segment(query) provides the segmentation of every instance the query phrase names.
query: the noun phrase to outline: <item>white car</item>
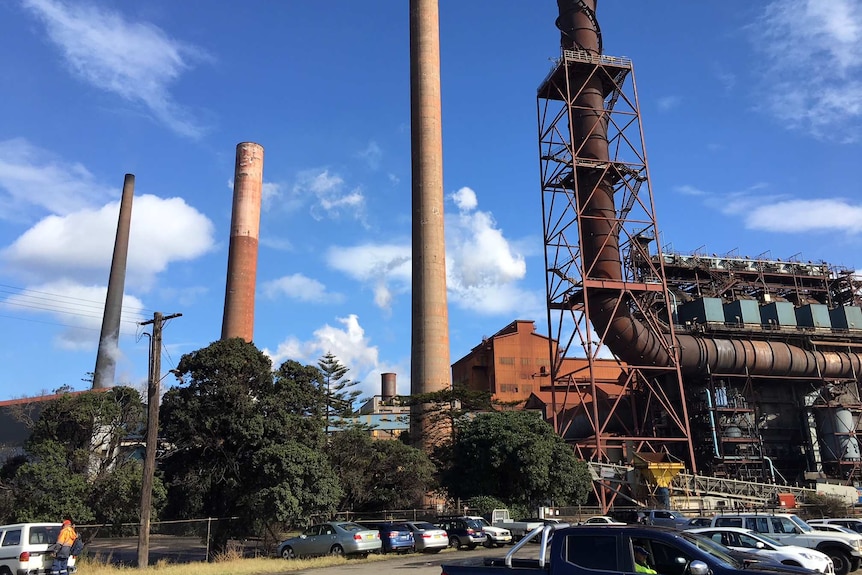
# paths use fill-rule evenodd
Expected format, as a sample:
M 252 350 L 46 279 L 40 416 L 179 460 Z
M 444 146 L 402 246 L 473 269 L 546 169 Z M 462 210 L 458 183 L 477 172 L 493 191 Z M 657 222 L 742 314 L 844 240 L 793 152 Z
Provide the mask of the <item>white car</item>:
M 805 521 L 814 528 L 817 525 L 835 525 L 847 528 L 858 533 L 862 533 L 862 519 L 858 518 L 827 518 L 823 519 L 814 519 Z
M 592 516 L 583 521 L 582 524 L 587 525 L 626 525 L 626 523 L 618 521 L 608 516 Z
M 16 574 L 25 573 L 50 573 L 53 561 L 53 554 L 47 550 L 56 541 L 62 527 L 61 523 L 21 523 L 0 526 L 0 546 L 2 550 L 0 557 L 0 573 Z M 74 573 L 76 569 L 74 557 L 69 557 L 69 573 Z
M 513 538 L 512 534 L 509 529 L 497 526 L 493 526 L 484 518 L 480 516 L 465 516 L 468 518 L 478 521 L 487 537 L 485 544 L 484 542 L 485 547 L 500 547 L 513 543 Z
M 686 530 L 689 532 L 699 534 L 731 549 L 748 552 L 766 556 L 783 564 L 799 566 L 826 574 L 834 574 L 834 568 L 833 563 L 829 556 L 819 551 L 804 547 L 784 544 L 754 531 L 742 528 L 726 527 L 706 527 Z
M 857 532 L 849 528 L 834 524 L 826 523 L 818 523 L 809 523 L 810 526 L 817 531 L 826 531 L 846 533 L 853 534 Z

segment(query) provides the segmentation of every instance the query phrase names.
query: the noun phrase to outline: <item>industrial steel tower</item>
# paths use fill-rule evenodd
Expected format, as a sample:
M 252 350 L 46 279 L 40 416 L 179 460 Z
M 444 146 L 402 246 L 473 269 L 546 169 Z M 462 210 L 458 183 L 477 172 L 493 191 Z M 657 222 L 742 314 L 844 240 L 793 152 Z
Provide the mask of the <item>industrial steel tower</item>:
M 439 17 L 437 0 L 410 0 L 411 130 L 412 160 L 412 334 L 411 357 L 411 392 L 414 396 L 450 388 L 451 371 L 450 360 L 445 258 L 440 77 Z M 411 421 L 411 439 L 427 449 L 435 443 L 426 406 L 414 406 Z
M 264 149 L 260 144 L 246 142 L 237 144 L 234 183 L 234 190 L 223 322 L 221 340 L 239 337 L 248 342 L 253 341 L 256 275 L 262 193 Z
M 602 55 L 601 34 L 595 14 L 596 0 L 558 0 L 562 55 L 539 88 L 537 93 L 549 334 L 558 347 L 551 347 L 553 422 L 559 434 L 573 442 L 579 457 L 600 464 L 631 463 L 637 454 L 673 454 L 691 470 L 695 466 L 678 357 L 670 338 L 643 339 L 635 328 L 641 322 L 658 332 L 654 318 L 668 310 L 667 288 L 660 260 L 653 266 L 649 251 L 658 234 L 631 60 Z M 593 365 L 605 347 L 613 351 L 624 371 L 623 393 L 610 399 L 596 384 Z M 591 365 L 588 376 L 565 372 L 563 358 L 582 347 Z M 595 482 L 600 503 L 606 510 L 617 495 L 613 485 Z M 633 278 L 625 261 L 649 262 L 648 270 Z M 590 428 L 571 439 L 570 428 L 575 421 Z
M 93 381 L 93 389 L 100 389 L 110 387 L 114 384 L 116 364 L 126 269 L 135 178 L 134 174 L 125 174 L 112 262 L 110 272 Z

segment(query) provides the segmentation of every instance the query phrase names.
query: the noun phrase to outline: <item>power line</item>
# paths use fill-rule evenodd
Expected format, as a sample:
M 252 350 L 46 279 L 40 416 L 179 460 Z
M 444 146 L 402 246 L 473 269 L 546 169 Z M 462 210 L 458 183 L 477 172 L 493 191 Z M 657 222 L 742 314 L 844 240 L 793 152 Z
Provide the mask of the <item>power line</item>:
M 101 328 L 83 326 L 79 324 L 71 324 L 34 319 L 8 315 L 4 314 L 0 314 L 0 317 L 16 320 L 42 324 L 59 326 L 91 331 L 99 332 Z M 126 331 L 121 333 L 121 335 L 128 336 L 136 336 L 136 333 Z M 134 323 L 132 322 L 122 322 L 125 323 Z M 137 325 L 136 321 L 134 325 Z
M 0 294 L 7 294 L 11 296 L 1 303 L 10 308 L 27 308 L 50 313 L 77 316 L 92 319 L 100 319 L 104 311 L 104 301 L 100 301 L 12 286 L 0 284 Z M 136 324 L 143 320 L 148 310 L 146 308 L 132 307 L 124 305 L 121 312 L 121 322 Z
M 59 294 L 4 284 L 0 284 L 0 293 L 7 293 L 24 297 L 38 298 L 29 294 L 39 294 L 47 296 L 54 299 L 63 300 L 69 300 L 79 302 L 100 308 L 104 308 L 104 300 L 95 300 Z M 154 312 L 146 308 L 133 307 L 123 305 L 124 309 L 131 312 L 139 312 L 142 316 L 151 314 Z M 43 300 L 49 298 L 39 298 Z

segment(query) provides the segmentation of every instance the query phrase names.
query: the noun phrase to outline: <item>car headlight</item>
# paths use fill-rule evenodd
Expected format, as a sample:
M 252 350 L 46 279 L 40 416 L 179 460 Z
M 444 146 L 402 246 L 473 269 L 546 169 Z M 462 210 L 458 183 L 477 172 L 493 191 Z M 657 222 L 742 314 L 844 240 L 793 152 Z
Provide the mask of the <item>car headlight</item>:
M 804 552 L 800 552 L 799 555 L 808 560 L 812 560 L 817 559 L 817 556 L 812 555 Z
M 862 551 L 862 538 L 855 540 L 855 545 L 856 549 Z

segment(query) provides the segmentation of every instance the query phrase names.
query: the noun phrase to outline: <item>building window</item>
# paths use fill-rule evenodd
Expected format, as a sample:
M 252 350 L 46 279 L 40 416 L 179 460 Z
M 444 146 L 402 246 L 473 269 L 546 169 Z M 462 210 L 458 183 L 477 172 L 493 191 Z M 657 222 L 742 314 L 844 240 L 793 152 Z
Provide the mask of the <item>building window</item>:
M 527 366 L 531 365 L 531 361 L 530 358 L 523 358 L 522 356 L 521 361 L 521 365 L 523 366 Z
M 501 384 L 499 387 L 501 393 L 518 393 L 519 389 L 517 384 Z
M 500 357 L 500 364 L 503 365 L 514 365 L 514 357 Z
M 538 366 L 548 366 L 550 365 L 550 361 L 548 359 L 544 358 L 536 358 L 534 363 Z

